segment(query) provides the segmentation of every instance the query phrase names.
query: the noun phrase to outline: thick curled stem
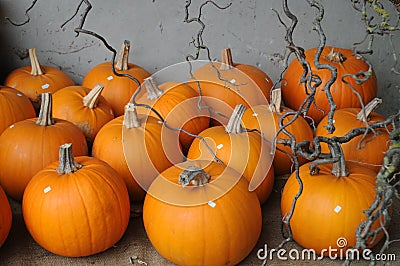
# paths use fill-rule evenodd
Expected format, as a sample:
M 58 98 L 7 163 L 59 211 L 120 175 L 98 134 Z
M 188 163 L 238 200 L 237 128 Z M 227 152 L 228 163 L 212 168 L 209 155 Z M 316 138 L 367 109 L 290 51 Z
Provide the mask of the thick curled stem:
M 178 182 L 184 187 L 190 184 L 194 185 L 195 186 L 199 186 L 204 185 L 208 183 L 211 177 L 210 174 L 209 174 L 202 169 L 195 166 L 189 166 L 184 170 L 183 170 L 179 176 L 179 178 Z

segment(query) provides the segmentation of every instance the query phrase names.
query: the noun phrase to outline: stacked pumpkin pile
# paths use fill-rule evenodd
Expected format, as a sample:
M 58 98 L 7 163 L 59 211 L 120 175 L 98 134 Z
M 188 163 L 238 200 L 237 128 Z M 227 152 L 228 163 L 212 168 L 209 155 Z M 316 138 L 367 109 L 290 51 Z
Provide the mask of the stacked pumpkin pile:
M 239 263 L 253 250 L 260 236 L 262 223 L 262 205 L 266 202 L 272 190 L 275 176 L 289 174 L 293 171 L 290 147 L 283 144 L 287 138 L 283 132 L 278 133 L 275 157 L 272 142 L 283 114 L 298 109 L 305 96 L 296 94 L 305 91 L 297 86 L 303 69 L 295 62 L 288 68 L 282 97 L 287 106 L 281 106 L 280 89 L 272 89 L 272 83 L 267 74 L 253 66 L 233 63 L 229 48 L 223 51 L 221 62 L 208 63 L 198 68 L 186 83 L 172 81 L 158 85 L 148 72 L 136 65 L 128 63 L 129 42 L 125 42 L 114 67 L 118 72 L 136 77 L 143 90 L 131 101 L 139 85 L 129 78 L 114 75 L 111 63 L 103 63 L 89 70 L 81 85 L 75 85 L 71 79 L 60 70 L 39 65 L 34 49 L 30 49 L 31 66 L 17 69 L 10 73 L 0 91 L 0 114 L 3 118 L 0 127 L 0 185 L 10 197 L 22 202 L 24 220 L 28 230 L 36 242 L 49 251 L 59 255 L 75 257 L 96 254 L 113 246 L 123 235 L 128 225 L 131 201 L 143 201 L 143 219 L 146 232 L 155 249 L 167 259 L 180 265 L 233 265 Z M 330 166 L 322 167 L 318 175 L 309 176 L 307 160 L 300 158 L 304 190 L 291 221 L 295 241 L 307 248 L 325 247 L 340 235 L 350 239 L 360 221 L 365 218 L 362 213 L 374 199 L 374 171 L 361 168 L 354 163 L 346 163 L 350 176 L 340 177 L 330 175 Z M 340 110 L 335 113 L 336 134 L 343 134 L 356 126 L 384 118 L 373 113 L 358 122 L 359 100 L 339 104 L 351 97 L 344 84 L 331 91 Z M 300 116 L 285 129 L 299 141 L 313 141 L 314 133 L 307 120 Z M 0 189 L 0 245 L 4 242 L 11 227 L 11 211 L 4 191 Z M 382 156 L 375 161 L 362 161 L 373 157 L 355 149 L 360 140 L 355 139 L 343 146 L 347 159 L 369 164 L 381 164 Z M 282 195 L 282 214 L 287 216 L 298 187 L 295 176 L 290 176 Z M 347 62 L 330 62 L 347 74 L 365 70 L 359 59 L 351 69 L 350 54 L 346 54 Z M 307 113 L 316 122 L 321 121 L 315 133 L 323 136 L 326 118 L 322 119 L 319 110 Z M 383 132 L 364 146 L 367 150 L 379 141 L 387 142 L 387 134 Z M 372 93 L 362 96 L 365 103 L 376 95 L 376 82 L 374 75 L 370 80 Z M 316 224 L 325 226 L 331 223 L 338 230 L 328 229 L 331 234 L 323 234 Z M 323 92 L 318 92 L 316 105 L 324 107 Z M 369 194 L 356 206 L 353 201 L 360 193 Z M 305 224 L 312 229 L 306 237 L 302 232 Z M 334 207 L 324 214 L 327 202 Z M 281 123 L 289 122 L 292 116 L 287 116 Z M 353 83 L 355 89 L 368 90 Z M 386 146 L 381 144 L 382 154 Z
M 384 153 L 389 148 L 389 137 L 386 129 L 379 129 L 357 137 L 341 145 L 344 157 L 339 163 L 320 165 L 318 174 L 310 174 L 311 163 L 307 163 L 300 167 L 299 173 L 303 186 L 301 195 L 291 216 L 290 223 L 294 240 L 302 246 L 314 250 L 319 254 L 335 256 L 356 245 L 356 230 L 360 223 L 366 219 L 364 211 L 368 209 L 375 199 L 376 176 L 382 164 Z M 328 69 L 317 69 L 313 62 L 317 49 L 309 49 L 305 54 L 314 73 L 321 77 L 322 82 L 315 95 L 315 105 L 312 105 L 307 115 L 313 119 L 318 125 L 315 131 L 315 136 L 326 137 L 342 136 L 356 128 L 364 128 L 371 123 L 385 120 L 382 116 L 373 111 L 381 101 L 376 98 L 377 92 L 377 83 L 375 73 L 369 65 L 350 50 L 329 47 L 325 47 L 321 54 L 320 60 L 321 64 L 331 64 L 337 68 L 337 80 L 332 85 L 330 91 L 337 108 L 332 119 L 336 129 L 332 134 L 327 131 L 328 115 L 330 105 L 323 89 L 331 76 Z M 289 66 L 285 74 L 286 82 L 282 87 L 285 104 L 294 109 L 298 109 L 307 96 L 307 92 L 304 86 L 299 84 L 300 77 L 303 69 L 299 62 L 295 59 Z M 289 178 L 282 192 L 281 211 L 284 221 L 288 222 L 288 216 L 291 212 L 292 204 L 300 186 L 294 172 Z M 377 237 L 369 240 L 368 248 L 374 247 L 383 236 L 383 230 Z M 321 151 L 325 153 L 334 152 L 334 147 L 329 146 L 325 143 L 321 143 Z M 360 83 L 348 74 L 354 75 L 361 79 L 366 77 L 358 73 L 366 73 L 370 75 L 364 83 Z M 371 227 L 372 231 L 380 227 L 379 219 Z M 336 249 L 330 254 L 326 251 Z M 365 107 L 363 109 L 360 100 Z

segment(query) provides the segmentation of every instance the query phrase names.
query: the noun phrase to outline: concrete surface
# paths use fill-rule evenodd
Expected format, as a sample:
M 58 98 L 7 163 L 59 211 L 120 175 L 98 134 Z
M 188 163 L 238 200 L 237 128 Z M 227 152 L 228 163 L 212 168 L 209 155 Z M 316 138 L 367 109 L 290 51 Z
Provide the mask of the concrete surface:
M 14 68 L 28 64 L 26 48 L 37 47 L 39 60 L 42 64 L 60 67 L 70 75 L 79 84 L 88 70 L 97 64 L 111 59 L 111 55 L 97 39 L 82 34 L 77 37 L 73 30 L 79 24 L 79 17 L 75 18 L 61 30 L 60 26 L 73 15 L 80 1 L 76 0 L 64 1 L 60 0 L 44 1 L 39 0 L 35 8 L 30 11 L 30 23 L 20 27 L 13 26 L 5 19 L 5 15 L 17 22 L 25 21 L 24 11 L 32 4 L 31 0 L 16 1 L 10 0 L 0 0 L 0 18 L 1 54 L 0 80 Z M 189 44 L 199 29 L 199 25 L 195 23 L 189 24 L 183 23 L 185 1 L 173 0 L 166 1 L 154 0 L 120 0 L 112 1 L 99 0 L 93 1 L 93 8 L 86 20 L 85 27 L 104 36 L 111 45 L 118 50 L 125 39 L 131 40 L 132 46 L 131 61 L 143 67 L 152 73 L 169 65 L 184 61 L 187 53 L 194 53 L 194 46 Z M 219 11 L 209 4 L 203 9 L 204 19 L 207 27 L 204 33 L 204 41 L 210 47 L 212 58 L 220 58 L 220 51 L 227 47 L 232 48 L 234 61 L 258 66 L 276 80 L 282 70 L 282 57 L 285 50 L 284 29 L 271 9 L 275 9 L 282 14 L 281 1 L 249 0 L 243 1 L 233 0 L 230 9 Z M 335 46 L 351 48 L 353 43 L 363 40 L 365 30 L 358 14 L 352 9 L 350 0 L 335 1 L 321 0 L 326 9 L 323 26 L 327 36 L 327 44 Z M 379 87 L 379 96 L 383 98 L 384 103 L 379 110 L 385 116 L 394 113 L 400 105 L 399 76 L 390 71 L 394 63 L 391 49 L 387 39 L 376 36 L 374 47 L 374 54 L 368 57 L 377 72 Z M 294 36 L 295 43 L 307 49 L 318 45 L 317 33 L 311 29 L 315 10 L 310 8 L 307 1 L 289 1 L 289 6 L 300 20 Z M 189 17 L 195 17 L 198 13 L 197 7 L 204 1 L 193 1 Z M 393 42 L 397 52 L 400 51 L 400 33 L 394 32 Z M 379 2 L 385 4 L 392 15 L 396 14 L 388 0 Z M 220 5 L 227 4 L 228 0 L 217 0 Z M 83 7 L 78 14 L 82 15 Z

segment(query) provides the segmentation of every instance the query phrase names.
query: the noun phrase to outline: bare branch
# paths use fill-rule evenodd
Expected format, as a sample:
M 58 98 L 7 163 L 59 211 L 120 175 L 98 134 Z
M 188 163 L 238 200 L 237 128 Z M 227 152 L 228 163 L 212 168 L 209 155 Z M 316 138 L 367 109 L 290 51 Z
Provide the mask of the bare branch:
M 17 26 L 22 26 L 30 22 L 30 19 L 29 12 L 32 8 L 33 9 L 37 2 L 37 0 L 34 0 L 31 5 L 27 8 L 25 12 L 26 20 L 22 22 L 19 23 L 15 22 L 8 17 L 5 17 L 5 19 L 9 21 L 12 25 Z

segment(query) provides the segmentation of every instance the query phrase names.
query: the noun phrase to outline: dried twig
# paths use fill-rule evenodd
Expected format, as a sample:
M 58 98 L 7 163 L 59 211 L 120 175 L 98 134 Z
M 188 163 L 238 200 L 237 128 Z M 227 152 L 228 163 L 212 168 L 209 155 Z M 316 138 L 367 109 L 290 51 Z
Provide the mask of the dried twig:
M 290 27 L 284 23 L 278 12 L 274 10 L 277 15 L 280 22 L 286 29 L 285 39 L 288 44 L 288 50 L 285 67 L 277 83 L 282 82 L 283 74 L 287 67 L 288 57 L 292 54 L 294 54 L 303 67 L 303 73 L 300 80 L 307 92 L 307 97 L 298 111 L 288 113 L 287 116 L 292 115 L 296 116 L 289 123 L 283 124 L 283 116 L 279 122 L 280 127 L 275 136 L 283 131 L 289 138 L 285 144 L 291 146 L 294 157 L 294 165 L 296 178 L 300 186 L 297 194 L 295 195 L 290 212 L 285 216 L 282 225 L 284 239 L 279 246 L 279 248 L 283 247 L 286 243 L 292 240 L 292 233 L 290 225 L 290 220 L 294 212 L 297 200 L 301 195 L 303 190 L 303 186 L 301 178 L 298 173 L 299 168 L 297 156 L 302 156 L 312 161 L 310 172 L 317 173 L 318 165 L 322 163 L 332 163 L 338 160 L 344 160 L 343 156 L 338 150 L 338 145 L 349 141 L 355 137 L 361 135 L 366 135 L 379 128 L 386 128 L 395 121 L 399 121 L 400 111 L 396 114 L 383 121 L 370 124 L 366 123 L 366 127 L 354 129 L 344 136 L 328 138 L 318 136 L 314 138 L 312 144 L 308 141 L 297 143 L 293 135 L 286 131 L 285 127 L 291 123 L 302 113 L 306 113 L 309 108 L 314 102 L 314 96 L 316 88 L 320 85 L 321 81 L 318 75 L 312 73 L 310 66 L 304 57 L 304 50 L 294 44 L 292 36 L 297 23 L 297 18 L 288 8 L 287 1 L 283 0 L 283 12 L 291 21 Z M 369 233 L 358 234 L 359 241 L 357 247 L 366 247 L 367 241 L 376 236 L 379 232 L 383 232 L 387 233 L 386 227 L 391 218 L 386 217 L 388 204 L 382 204 L 383 195 L 379 193 L 373 205 L 367 213 L 368 218 L 366 224 L 359 226 Z M 331 78 L 324 88 L 324 92 L 329 92 L 330 87 L 336 79 L 336 69 L 329 65 L 323 65 L 319 64 L 319 55 L 325 44 L 325 37 L 321 26 L 321 22 L 324 14 L 322 5 L 315 1 L 308 1 L 310 5 L 318 10 L 314 24 L 314 28 L 320 36 L 320 44 L 318 48 L 318 52 L 314 58 L 314 63 L 318 69 L 325 68 L 331 72 Z M 345 83 L 350 83 L 345 79 L 348 77 L 355 79 L 358 84 L 366 81 L 371 75 L 371 68 L 367 71 L 358 73 L 354 75 L 347 75 L 342 78 Z M 386 202 L 390 202 L 395 194 L 398 198 L 398 193 L 394 186 L 387 186 L 386 182 L 385 189 Z M 381 227 L 373 232 L 366 230 L 371 224 L 371 222 L 381 217 L 382 213 L 384 218 L 381 222 Z M 326 94 L 330 103 L 329 120 L 333 121 L 333 117 L 335 106 L 330 94 Z M 331 154 L 321 154 L 321 142 L 327 143 L 331 150 Z M 386 175 L 385 180 L 393 180 L 393 176 L 398 176 L 398 172 L 399 166 L 397 166 L 397 173 L 392 176 Z M 328 126 L 328 130 L 334 131 L 333 123 Z M 389 241 L 387 237 L 384 247 L 388 246 Z M 387 156 L 392 152 L 388 151 Z M 378 212 L 376 208 L 380 208 Z
M 215 70 L 220 80 L 224 80 L 221 76 L 220 72 L 217 67 L 213 64 L 209 47 L 205 44 L 203 38 L 203 34 L 206 28 L 206 24 L 202 21 L 203 8 L 208 4 L 212 5 L 218 9 L 223 10 L 228 8 L 233 4 L 231 3 L 224 6 L 221 6 L 210 0 L 203 2 L 198 9 L 198 13 L 196 17 L 190 17 L 189 9 L 192 3 L 192 0 L 186 0 L 185 9 L 185 15 L 184 22 L 189 24 L 192 23 L 196 23 L 200 25 L 200 28 L 197 33 L 196 37 L 192 37 L 191 43 L 195 46 L 195 54 L 187 54 L 186 59 L 189 65 L 189 72 L 190 78 L 196 82 L 199 95 L 198 106 L 199 110 L 208 109 L 209 111 L 226 119 L 230 117 L 207 105 L 202 105 L 203 101 L 203 95 L 201 85 L 199 81 L 196 78 L 193 73 L 193 67 L 191 61 L 195 61 L 199 59 L 202 50 L 205 51 L 208 59 Z
M 4 17 L 13 25 L 16 26 L 22 26 L 30 22 L 30 20 L 29 11 L 34 8 L 37 2 L 37 0 L 34 0 L 31 5 L 27 8 L 25 12 L 26 20 L 22 22 L 19 23 L 15 22 L 8 17 Z

